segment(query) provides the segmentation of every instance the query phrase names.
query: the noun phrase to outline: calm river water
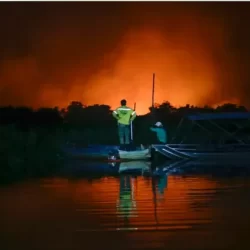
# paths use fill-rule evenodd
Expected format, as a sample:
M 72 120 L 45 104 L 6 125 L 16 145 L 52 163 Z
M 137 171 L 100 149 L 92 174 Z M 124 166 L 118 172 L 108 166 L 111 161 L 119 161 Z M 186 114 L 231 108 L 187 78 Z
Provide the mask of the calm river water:
M 0 188 L 0 249 L 4 250 L 27 249 L 25 250 L 52 249 L 133 249 L 230 249 L 234 250 L 249 249 L 250 245 L 250 176 L 246 175 L 236 177 L 231 175 L 215 177 L 210 174 L 171 174 L 154 177 L 134 176 L 121 174 L 114 177 L 110 176 L 96 177 L 92 176 L 75 178 L 65 176 L 24 182 Z

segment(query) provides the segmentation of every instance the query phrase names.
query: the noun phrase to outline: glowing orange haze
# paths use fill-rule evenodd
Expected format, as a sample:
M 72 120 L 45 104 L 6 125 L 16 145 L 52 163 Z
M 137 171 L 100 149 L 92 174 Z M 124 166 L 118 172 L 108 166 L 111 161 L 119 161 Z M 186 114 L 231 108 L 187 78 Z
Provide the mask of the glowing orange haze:
M 206 102 L 218 83 L 216 80 L 216 71 L 209 57 L 209 51 L 204 48 L 203 43 L 198 36 L 190 38 L 188 36 L 189 31 L 182 33 L 182 37 L 185 37 L 185 41 L 179 37 L 172 39 L 166 40 L 160 31 L 146 30 L 136 30 L 124 35 L 120 48 L 113 52 L 119 54 L 118 59 L 114 64 L 110 62 L 114 56 L 110 55 L 104 58 L 103 69 L 97 74 L 87 83 L 88 87 L 84 92 L 83 96 L 83 100 L 87 100 L 87 103 L 106 103 L 111 104 L 112 108 L 116 107 L 121 99 L 126 98 L 131 108 L 136 101 L 137 105 L 137 111 L 142 114 L 148 112 L 148 107 L 151 106 L 152 86 L 152 73 L 156 72 L 155 87 L 155 102 L 161 103 L 166 100 L 175 106 L 190 104 L 199 105 L 207 104 Z M 79 76 L 79 81 L 73 84 L 71 96 L 74 96 L 81 91 L 81 79 Z M 217 104 L 217 100 L 208 103 L 212 105 Z M 112 70 L 109 70 L 109 64 L 114 65 Z M 233 102 L 239 102 L 234 97 Z M 219 100 L 222 102 L 227 100 Z
M 129 106 L 133 107 L 135 101 L 137 104 L 137 113 L 143 114 L 148 112 L 148 108 L 151 104 L 152 78 L 152 74 L 156 73 L 155 86 L 155 102 L 160 103 L 166 100 L 176 106 L 188 104 L 199 105 L 213 105 L 227 101 L 239 102 L 236 96 L 222 97 L 215 88 L 220 84 L 218 78 L 218 72 L 210 55 L 210 47 L 223 47 L 223 33 L 218 29 L 214 28 L 213 33 L 217 39 L 212 40 L 207 43 L 196 28 L 191 29 L 188 25 L 186 29 L 182 29 L 181 33 L 165 35 L 161 30 L 149 29 L 137 29 L 131 30 L 125 34 L 119 44 L 114 50 L 103 57 L 102 66 L 91 78 L 85 80 L 84 73 L 77 69 L 69 76 L 64 80 L 69 87 L 66 91 L 61 86 L 53 85 L 53 81 L 59 81 L 61 80 L 46 77 L 40 72 L 39 67 L 35 59 L 31 58 L 15 62 L 15 70 L 13 73 L 13 61 L 9 66 L 6 62 L 2 78 L 2 82 L 7 79 L 8 84 L 19 85 L 18 95 L 23 97 L 27 96 L 27 88 L 30 92 L 37 91 L 37 87 L 33 81 L 37 81 L 40 88 L 38 96 L 23 103 L 34 106 L 54 106 L 65 107 L 73 100 L 80 101 L 85 104 L 89 105 L 96 104 L 107 104 L 114 108 L 120 104 L 120 100 L 126 98 Z M 44 83 L 39 85 L 40 82 Z
M 161 102 L 165 100 L 169 101 L 174 105 L 184 105 L 188 103 L 198 104 L 202 102 L 202 98 L 213 89 L 215 83 L 213 77 L 215 73 L 213 68 L 200 49 L 189 54 L 185 47 L 177 46 L 165 40 L 161 33 L 154 31 L 141 31 L 130 32 L 123 39 L 121 51 L 118 59 L 112 71 L 107 71 L 104 69 L 98 74 L 88 83 L 89 89 L 84 94 L 85 99 L 91 96 L 91 103 L 100 103 L 100 99 L 105 103 L 109 103 L 113 107 L 119 105 L 120 99 L 126 98 L 131 106 L 136 102 L 137 104 L 137 109 L 139 113 L 144 113 L 148 112 L 148 108 L 151 104 L 152 86 L 152 73 L 156 72 L 155 102 Z M 108 57 L 103 64 L 109 64 Z M 92 92 L 97 93 L 92 97 Z

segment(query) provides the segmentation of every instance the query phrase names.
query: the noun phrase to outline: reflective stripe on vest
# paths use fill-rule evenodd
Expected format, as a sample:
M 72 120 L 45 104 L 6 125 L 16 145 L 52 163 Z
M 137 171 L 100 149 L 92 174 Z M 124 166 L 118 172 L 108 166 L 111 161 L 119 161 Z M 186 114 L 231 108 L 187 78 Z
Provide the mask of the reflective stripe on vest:
M 124 110 L 128 111 L 132 109 L 128 108 L 119 108 L 116 110 Z

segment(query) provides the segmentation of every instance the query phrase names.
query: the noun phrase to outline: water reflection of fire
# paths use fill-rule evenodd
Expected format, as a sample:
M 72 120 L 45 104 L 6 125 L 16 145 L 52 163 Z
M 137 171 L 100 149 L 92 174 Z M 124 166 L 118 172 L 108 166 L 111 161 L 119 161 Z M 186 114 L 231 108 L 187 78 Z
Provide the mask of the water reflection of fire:
M 118 217 L 122 217 L 127 218 L 136 216 L 135 212 L 136 210 L 135 190 L 135 179 L 130 176 L 123 175 L 121 176 L 120 177 L 120 184 L 119 197 L 117 201 L 117 209 Z

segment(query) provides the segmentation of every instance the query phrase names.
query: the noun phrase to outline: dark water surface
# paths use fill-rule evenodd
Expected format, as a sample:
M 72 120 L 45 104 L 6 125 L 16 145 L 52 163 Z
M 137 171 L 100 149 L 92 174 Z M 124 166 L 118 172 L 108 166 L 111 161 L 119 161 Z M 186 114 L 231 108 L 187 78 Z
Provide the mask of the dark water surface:
M 81 178 L 76 179 L 61 177 L 30 181 L 0 188 L 0 250 L 19 249 L 33 250 L 41 249 L 144 249 L 250 249 L 250 177 L 212 177 L 208 175 L 193 174 L 187 176 L 171 175 L 154 178 L 150 177 L 121 175 L 117 177 Z

